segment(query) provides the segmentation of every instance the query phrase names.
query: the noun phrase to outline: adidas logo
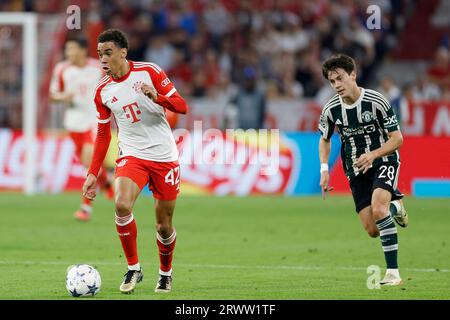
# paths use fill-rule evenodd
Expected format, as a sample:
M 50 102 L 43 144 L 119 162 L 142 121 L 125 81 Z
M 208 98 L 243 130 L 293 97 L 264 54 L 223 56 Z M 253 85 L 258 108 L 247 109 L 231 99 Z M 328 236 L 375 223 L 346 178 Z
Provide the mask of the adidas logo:
M 384 183 L 387 184 L 391 186 L 392 186 L 392 182 L 389 180 Z
M 117 163 L 117 167 L 122 167 L 127 163 L 128 159 L 121 159 L 123 160 L 119 160 L 121 161 Z
M 111 100 L 111 103 L 114 103 L 118 101 L 118 100 L 115 95 Z

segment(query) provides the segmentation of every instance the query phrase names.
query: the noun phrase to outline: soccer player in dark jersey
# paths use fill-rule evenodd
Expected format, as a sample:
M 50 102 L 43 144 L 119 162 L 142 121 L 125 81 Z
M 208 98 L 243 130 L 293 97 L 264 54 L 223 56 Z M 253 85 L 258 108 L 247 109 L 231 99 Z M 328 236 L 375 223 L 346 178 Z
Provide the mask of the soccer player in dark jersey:
M 400 163 L 398 149 L 402 145 L 403 139 L 396 116 L 386 98 L 376 91 L 359 87 L 356 82 L 356 68 L 355 61 L 349 56 L 339 54 L 331 57 L 324 62 L 322 66 L 323 75 L 337 93 L 324 107 L 320 118 L 319 127 L 321 134 L 319 145 L 319 155 L 321 163 L 321 177 L 320 184 L 324 194 L 330 190 L 329 181 L 328 163 L 331 144 L 330 139 L 336 127 L 342 141 L 341 156 L 345 173 L 348 178 L 356 209 L 363 226 L 371 238 L 380 236 L 387 266 L 385 277 L 380 281 L 380 285 L 400 285 L 402 281 L 399 273 L 397 260 L 398 244 L 397 230 L 394 220 L 402 227 L 406 227 L 408 223 L 408 216 L 401 200 L 403 196 L 397 188 Z

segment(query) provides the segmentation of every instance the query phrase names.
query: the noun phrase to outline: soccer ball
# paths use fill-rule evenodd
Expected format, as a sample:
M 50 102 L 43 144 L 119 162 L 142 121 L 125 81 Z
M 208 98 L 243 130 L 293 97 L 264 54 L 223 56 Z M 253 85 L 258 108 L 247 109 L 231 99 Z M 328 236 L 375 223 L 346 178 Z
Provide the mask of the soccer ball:
M 80 264 L 78 265 L 71 266 L 67 269 L 66 282 L 66 288 L 69 293 L 74 297 L 84 297 L 93 296 L 97 294 L 100 290 L 101 284 L 101 278 L 99 273 L 96 269 L 89 265 L 85 264 Z

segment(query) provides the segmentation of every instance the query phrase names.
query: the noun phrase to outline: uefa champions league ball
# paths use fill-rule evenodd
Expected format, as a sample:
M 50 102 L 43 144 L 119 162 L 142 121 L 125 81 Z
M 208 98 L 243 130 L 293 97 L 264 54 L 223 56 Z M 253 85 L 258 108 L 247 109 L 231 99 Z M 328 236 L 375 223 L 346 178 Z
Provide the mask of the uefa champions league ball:
M 97 294 L 100 290 L 101 284 L 101 278 L 99 273 L 96 269 L 89 265 L 85 264 L 80 264 L 78 265 L 70 266 L 67 271 L 66 280 L 66 288 L 70 295 L 74 297 L 84 297 L 93 296 Z

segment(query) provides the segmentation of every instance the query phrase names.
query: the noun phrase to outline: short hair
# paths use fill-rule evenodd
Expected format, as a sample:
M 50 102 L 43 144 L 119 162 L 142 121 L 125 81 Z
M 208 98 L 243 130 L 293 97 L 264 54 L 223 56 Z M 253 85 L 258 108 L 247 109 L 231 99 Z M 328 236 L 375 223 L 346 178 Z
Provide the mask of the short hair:
M 116 46 L 120 48 L 124 48 L 128 49 L 128 41 L 125 34 L 121 31 L 117 29 L 108 29 L 100 34 L 98 37 L 98 41 L 99 43 L 110 42 L 114 42 Z
M 86 37 L 82 34 L 78 34 L 76 35 L 72 35 L 67 38 L 66 43 L 69 42 L 73 42 L 77 43 L 80 47 L 85 49 L 88 48 L 88 41 Z
M 336 54 L 325 60 L 323 64 L 322 65 L 322 73 L 325 79 L 329 80 L 328 77 L 329 72 L 337 69 L 340 68 L 344 69 L 349 75 L 351 72 L 356 70 L 356 64 L 354 60 L 354 59 L 347 55 L 343 54 Z

